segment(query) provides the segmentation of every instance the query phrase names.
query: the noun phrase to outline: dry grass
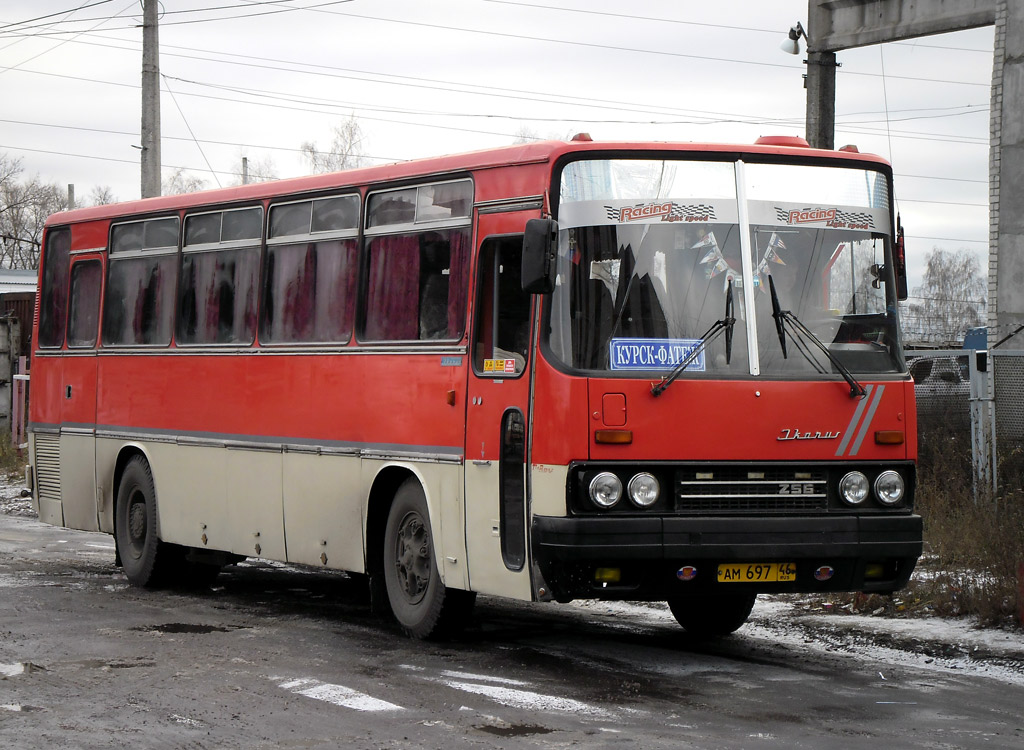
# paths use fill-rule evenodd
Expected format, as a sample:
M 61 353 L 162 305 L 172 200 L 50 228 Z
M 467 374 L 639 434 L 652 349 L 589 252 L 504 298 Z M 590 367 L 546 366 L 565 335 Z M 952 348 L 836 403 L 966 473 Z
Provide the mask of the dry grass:
M 924 517 L 926 550 L 925 572 L 933 572 L 930 576 L 920 576 L 915 588 L 938 614 L 975 615 L 985 624 L 998 625 L 1019 620 L 1024 602 L 1021 592 L 1021 566 L 1024 562 L 1024 493 L 1019 479 L 1024 462 L 1020 456 L 1010 454 L 1001 457 L 1000 491 L 997 496 L 981 489 L 975 498 L 972 485 L 971 447 L 968 434 L 925 423 L 921 433 L 917 510 Z
M 10 435 L 0 437 L 0 476 L 11 478 L 23 478 L 25 474 L 25 468 L 28 462 L 25 452 L 19 451 L 12 441 Z
M 994 497 L 990 492 L 973 495 L 970 432 L 941 419 L 921 422 L 918 479 L 915 507 L 924 520 L 925 554 L 909 587 L 891 596 L 856 594 L 816 603 L 824 610 L 893 616 L 927 614 L 976 617 L 981 624 L 991 626 L 1020 626 L 1024 603 L 1024 568 L 1024 470 L 1024 453 L 1002 457 L 999 495 Z

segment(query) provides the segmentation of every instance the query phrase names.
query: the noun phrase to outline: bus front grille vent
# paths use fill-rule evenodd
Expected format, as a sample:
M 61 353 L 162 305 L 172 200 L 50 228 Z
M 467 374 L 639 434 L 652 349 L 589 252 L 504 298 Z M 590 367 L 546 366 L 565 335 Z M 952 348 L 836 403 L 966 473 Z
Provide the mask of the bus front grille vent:
M 761 514 L 791 514 L 824 512 L 828 507 L 826 472 L 821 468 L 785 467 L 734 467 L 711 466 L 707 467 L 688 467 L 677 472 L 675 486 L 675 510 L 680 513 Z

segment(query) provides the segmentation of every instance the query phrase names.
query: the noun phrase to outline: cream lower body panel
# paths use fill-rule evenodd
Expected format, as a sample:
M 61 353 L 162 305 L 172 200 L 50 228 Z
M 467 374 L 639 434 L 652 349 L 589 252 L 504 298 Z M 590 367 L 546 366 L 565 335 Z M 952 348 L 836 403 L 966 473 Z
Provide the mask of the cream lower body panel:
M 528 550 L 526 560 L 520 569 L 511 569 L 506 564 L 502 549 L 501 509 L 499 503 L 499 464 L 495 461 L 470 461 L 466 467 L 466 503 L 467 549 L 470 560 L 471 586 L 477 592 L 524 600 L 533 600 Z
M 466 536 L 463 484 L 463 468 L 461 463 L 447 463 L 404 461 L 381 458 L 360 458 L 361 472 L 360 480 L 362 497 L 369 497 L 373 483 L 384 469 L 397 467 L 410 472 L 419 479 L 424 490 L 430 520 L 435 559 L 439 573 L 445 585 L 452 588 L 469 589 L 469 571 L 466 556 Z
M 54 525 L 89 531 L 100 531 L 99 513 L 101 506 L 101 497 L 96 491 L 95 464 L 96 433 L 90 429 L 59 430 L 29 433 L 29 452 L 34 483 L 33 502 L 41 521 Z
M 160 538 L 167 542 L 195 548 L 230 552 L 239 555 L 359 573 L 366 572 L 365 528 L 372 485 L 382 470 L 398 466 L 418 477 L 424 488 L 434 532 L 435 555 L 446 586 L 467 588 L 461 464 L 365 457 L 356 451 L 345 454 L 273 447 L 221 445 L 210 442 L 113 438 L 100 436 L 96 442 L 97 481 L 106 511 L 99 519 L 104 531 L 113 532 L 114 470 L 119 452 L 129 447 L 144 452 L 151 467 L 156 490 Z

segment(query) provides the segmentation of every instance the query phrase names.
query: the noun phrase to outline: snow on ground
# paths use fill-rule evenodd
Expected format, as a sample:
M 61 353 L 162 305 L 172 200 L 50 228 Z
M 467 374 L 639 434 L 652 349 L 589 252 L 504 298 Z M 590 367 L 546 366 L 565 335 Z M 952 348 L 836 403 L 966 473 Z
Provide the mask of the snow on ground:
M 943 618 L 931 616 L 893 618 L 835 613 L 825 614 L 807 607 L 798 597 L 762 596 L 739 636 L 766 640 L 798 650 L 838 652 L 887 664 L 972 674 L 1024 685 L 1024 629 L 981 629 L 972 618 Z M 674 620 L 666 605 L 657 603 L 579 601 L 572 604 L 597 616 L 605 615 L 614 626 L 627 628 L 671 624 Z M 24 483 L 21 477 L 0 477 L 0 514 L 36 517 L 30 497 L 23 497 Z
M 26 491 L 23 478 L 15 476 L 15 477 L 0 476 L 0 513 L 11 515 L 36 517 L 36 512 L 32 509 L 31 498 L 21 496 Z

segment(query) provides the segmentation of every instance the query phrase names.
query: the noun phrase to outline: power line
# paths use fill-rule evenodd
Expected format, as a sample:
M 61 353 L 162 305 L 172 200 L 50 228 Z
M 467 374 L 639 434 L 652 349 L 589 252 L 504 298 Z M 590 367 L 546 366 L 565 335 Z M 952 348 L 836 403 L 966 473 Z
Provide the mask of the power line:
M 15 65 L 4 68 L 0 68 L 0 74 L 1 74 L 13 69 L 17 69 L 31 61 L 43 56 L 66 44 L 73 42 L 80 36 L 96 29 L 107 21 L 102 21 L 85 31 L 77 32 L 75 36 L 69 39 L 65 39 L 52 47 L 17 63 Z M 128 5 L 116 14 L 118 15 L 125 12 L 135 4 L 135 0 L 131 0 Z
M 302 9 L 344 17 L 425 28 L 436 30 L 553 44 L 557 44 L 594 49 L 699 60 L 703 62 L 717 62 L 783 69 L 791 72 L 795 70 L 793 65 L 787 64 L 719 57 L 661 50 L 655 50 L 537 36 L 462 27 L 336 11 L 321 10 L 319 6 L 309 6 Z M 974 86 L 989 88 L 990 82 L 981 83 L 927 78 L 911 76 L 899 76 L 889 75 L 889 79 Z M 845 70 L 841 73 L 848 75 L 879 77 L 878 73 Z M 323 5 L 341 4 L 350 0 L 336 0 Z M 58 34 L 68 32 L 52 32 Z
M 84 4 L 78 7 L 65 10 L 29 19 L 25 21 L 11 23 L 0 25 L 0 31 L 13 27 L 21 26 L 54 17 L 74 13 L 78 11 L 112 2 L 114 0 L 98 0 L 95 2 Z
M 86 159 L 117 163 L 130 164 L 137 167 L 139 163 L 138 159 L 128 159 L 95 155 L 96 154 L 83 154 L 50 150 L 0 144 L 0 149 L 20 152 L 35 153 L 65 157 Z M 202 170 L 189 166 L 180 166 L 164 163 L 161 168 L 165 169 L 191 171 L 215 171 L 218 175 L 241 176 L 241 171 L 219 170 Z M 396 161 L 405 161 L 360 154 L 358 158 L 377 160 L 389 162 Z
M 352 2 L 354 0 L 329 0 L 315 5 L 283 8 L 255 13 L 242 13 L 215 18 L 195 19 L 183 21 L 161 21 L 161 26 L 171 26 L 203 23 L 293 12 L 303 10 L 313 10 L 329 6 Z M 27 26 L 23 24 L 11 24 L 7 26 L 0 26 L 0 32 L 11 26 L 20 26 L 12 31 L 22 32 L 40 28 L 50 29 L 59 24 L 85 23 L 95 21 L 105 22 L 117 19 L 121 14 L 112 16 L 94 17 L 77 19 L 71 18 L 50 24 L 40 24 L 33 26 Z M 188 14 L 203 13 L 231 9 L 238 10 L 239 6 L 233 5 L 181 10 L 162 10 L 161 18 L 166 16 Z M 251 5 L 278 5 L 296 0 L 265 0 L 261 2 L 256 2 Z M 124 30 L 138 28 L 137 23 L 130 26 L 120 27 L 110 30 Z M 73 32 L 55 31 L 47 36 Z M 112 0 L 102 0 L 107 3 Z
M 785 125 L 796 121 L 782 119 L 767 120 L 734 115 L 715 120 L 698 114 L 698 119 L 662 121 L 634 121 L 564 117 L 536 118 L 493 115 L 491 119 L 500 118 L 574 123 L 609 124 L 626 123 L 656 125 L 712 125 L 726 123 L 774 125 Z M 514 137 L 513 133 L 485 130 L 369 116 L 363 116 L 366 120 L 419 127 L 437 128 L 457 132 L 464 132 L 505 137 Z M 915 133 L 911 131 L 893 131 L 894 138 L 940 142 L 963 143 L 969 145 L 986 145 L 985 141 L 963 137 L 946 137 L 928 133 Z M 254 106 L 273 106 L 279 109 L 286 109 L 324 114 L 336 114 L 307 107 L 273 105 L 259 102 L 195 93 L 183 92 L 184 95 L 232 103 L 248 104 Z M 317 107 L 328 107 L 369 111 L 395 111 L 356 103 L 331 102 L 326 100 L 310 103 L 299 99 L 299 103 Z M 38 71 L 25 70 L 26 73 L 129 88 L 139 88 L 135 85 L 90 78 Z M 845 126 L 837 129 L 836 133 L 843 132 L 855 135 L 872 135 L 879 131 L 870 128 Z M 510 98 L 552 104 L 549 100 L 484 93 L 486 95 L 501 98 Z M 373 81 L 392 85 L 407 86 L 412 84 L 387 81 Z M 182 79 L 176 79 L 202 86 L 218 87 L 214 85 Z M 240 90 L 248 95 L 260 96 L 260 90 Z M 482 92 L 463 91 L 456 89 L 446 89 L 457 93 L 478 94 Z M 600 104 L 588 104 L 582 97 L 579 106 L 596 107 Z M 604 108 L 618 108 L 608 103 Z M 420 116 L 430 113 L 412 112 Z M 319 75 L 332 76 L 327 73 L 315 73 Z M 344 75 L 334 77 L 352 78 Z M 241 65 L 249 65 L 241 63 L 230 63 Z M 433 88 L 423 86 L 417 88 Z M 295 101 L 293 97 L 287 101 Z
M 192 171 L 206 171 L 212 174 L 237 174 L 233 172 L 226 172 L 215 170 L 199 144 L 203 143 L 239 147 L 282 150 L 301 153 L 301 149 L 293 149 L 281 147 L 203 140 L 197 139 L 194 135 L 190 138 L 177 137 L 168 139 L 196 143 L 206 164 L 206 169 L 197 169 L 193 167 L 175 167 L 168 165 L 162 165 L 167 168 L 180 169 Z M 43 153 L 81 158 L 91 158 L 108 161 L 131 163 L 138 163 L 133 160 L 126 160 L 82 154 L 65 153 L 14 146 L 1 146 L 11 150 Z M 903 203 L 950 205 L 954 206 L 988 208 L 987 204 L 981 204 L 906 198 L 901 196 L 899 200 Z M 73 128 L 69 126 L 59 126 L 31 123 L 24 123 L 39 125 L 46 127 L 55 127 L 119 135 L 134 135 L 134 134 L 88 128 Z M 391 162 L 404 160 L 391 157 L 383 157 L 360 154 L 360 158 Z M 948 238 L 933 238 L 914 236 L 919 239 L 950 239 Z M 7 120 L 0 120 L 0 122 L 12 122 Z
M 785 31 L 763 29 L 757 28 L 689 21 L 660 17 L 651 17 L 581 9 L 550 6 L 504 0 L 480 0 L 486 3 L 515 6 L 572 13 L 640 21 L 649 21 L 661 24 L 672 24 L 762 33 L 770 33 L 777 36 L 784 36 Z
M 989 239 L 978 240 L 959 238 L 938 237 L 915 235 L 906 235 L 907 238 L 950 242 L 960 242 L 972 244 L 989 244 Z
M 481 2 L 571 13 L 610 17 L 619 19 L 648 21 L 660 24 L 673 24 L 770 34 L 780 37 L 785 34 L 785 29 L 769 29 L 721 24 L 687 21 L 662 17 L 651 17 L 563 7 L 520 2 L 512 0 L 481 0 Z M 988 54 L 992 54 L 992 50 L 954 47 L 938 45 L 918 44 L 911 42 L 894 42 L 902 46 L 907 46 L 937 49 L 948 51 L 961 51 Z
M 60 129 L 137 138 L 138 132 L 126 131 L 80 126 L 74 126 L 34 121 L 28 121 L 0 118 L 0 123 L 33 127 Z M 277 145 L 248 143 L 207 139 L 198 139 L 199 143 L 210 145 L 280 151 L 300 154 L 304 152 L 300 148 Z M 895 173 L 894 177 L 902 179 L 919 179 L 958 182 L 987 185 L 989 181 L 937 176 Z M 390 157 L 363 155 L 363 158 L 391 162 L 404 161 L 403 157 L 388 156 Z M 194 138 L 164 135 L 163 140 L 193 142 Z M 900 201 L 913 202 L 930 202 L 904 198 L 900 197 Z M 981 206 L 987 204 L 959 203 L 952 205 Z
M 202 147 L 196 138 L 190 124 L 167 81 L 165 76 L 160 76 L 164 79 L 164 85 L 166 88 L 194 142 L 204 160 L 218 187 L 221 187 L 219 180 Z
M 975 184 L 989 184 L 989 180 L 977 180 L 962 178 L 943 177 L 924 175 L 918 175 L 899 173 L 894 173 L 894 177 L 898 177 L 902 179 L 912 178 L 917 179 L 924 179 L 963 182 Z

